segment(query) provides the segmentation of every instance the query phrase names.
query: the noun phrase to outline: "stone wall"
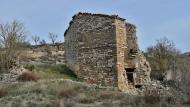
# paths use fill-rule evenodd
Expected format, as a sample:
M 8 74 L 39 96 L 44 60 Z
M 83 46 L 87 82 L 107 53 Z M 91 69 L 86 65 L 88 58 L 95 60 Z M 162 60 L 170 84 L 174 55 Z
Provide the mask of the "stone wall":
M 77 74 L 78 72 L 77 71 L 79 71 L 78 54 L 78 44 L 79 44 L 77 35 L 79 34 L 78 32 L 80 31 L 77 25 L 78 25 L 77 21 L 76 21 L 71 24 L 70 25 L 69 30 L 68 28 L 67 35 L 69 36 L 65 36 L 65 47 L 66 51 L 65 49 L 66 62 L 67 66 L 73 71 L 76 71 L 75 73 Z
M 128 23 L 126 23 L 127 38 L 126 40 L 127 44 L 125 60 L 125 68 L 128 69 L 134 69 L 133 78 L 134 78 L 133 85 L 140 86 L 149 82 L 150 82 L 150 73 L 151 69 L 149 64 L 143 54 L 139 49 L 137 42 L 136 29 L 135 25 Z
M 118 83 L 118 88 L 124 91 L 125 90 L 127 90 L 128 86 L 127 87 L 128 83 L 127 80 L 127 76 L 125 72 L 125 62 L 124 64 L 125 57 L 125 53 L 126 51 L 124 50 L 127 50 L 127 45 L 126 38 L 127 40 L 126 31 L 125 21 L 115 19 L 117 20 L 115 20 L 116 30 L 116 36 L 117 52 L 117 67 Z
M 127 42 L 126 46 L 127 46 L 125 53 L 125 68 L 136 68 L 135 59 L 136 53 L 138 53 L 139 49 L 138 50 L 137 39 L 136 32 L 136 28 L 133 24 L 127 23 L 126 24 L 126 33 L 127 31 L 126 36 L 126 44 Z
M 142 52 L 138 52 L 137 56 L 136 57 L 136 64 L 137 62 L 136 72 L 135 85 L 145 85 L 149 82 L 151 81 L 150 78 L 150 74 L 151 70 L 149 62 L 148 62 Z
M 109 17 L 96 16 L 96 15 L 92 16 L 87 14 L 88 15 L 84 15 L 80 14 L 82 15 L 78 15 L 73 19 L 73 23 L 68 30 L 66 35 L 65 36 L 66 59 L 67 66 L 73 70 L 77 74 L 79 78 L 81 78 L 87 82 L 93 84 L 99 84 L 103 85 L 116 86 L 117 84 L 116 62 L 116 46 L 115 25 L 114 27 L 115 20 Z

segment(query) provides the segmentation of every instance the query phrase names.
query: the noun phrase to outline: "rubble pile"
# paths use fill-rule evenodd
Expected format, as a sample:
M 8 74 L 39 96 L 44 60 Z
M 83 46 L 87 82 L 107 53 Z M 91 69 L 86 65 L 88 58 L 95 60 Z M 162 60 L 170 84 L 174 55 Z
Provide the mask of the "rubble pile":
M 12 69 L 7 72 L 0 75 L 0 82 L 7 83 L 13 82 L 17 82 L 17 79 L 19 76 L 20 75 L 23 73 L 29 71 L 27 70 L 23 67 L 13 67 Z

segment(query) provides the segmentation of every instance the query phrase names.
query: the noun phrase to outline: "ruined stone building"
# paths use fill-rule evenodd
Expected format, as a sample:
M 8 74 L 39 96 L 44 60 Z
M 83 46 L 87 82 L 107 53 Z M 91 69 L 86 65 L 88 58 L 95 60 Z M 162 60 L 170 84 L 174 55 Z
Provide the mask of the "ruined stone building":
M 115 15 L 110 16 L 110 15 L 97 14 L 83 13 L 79 13 L 74 15 L 72 20 L 68 28 L 65 33 L 65 49 L 66 63 L 69 68 L 75 72 L 78 77 L 91 84 L 98 84 L 108 86 L 117 86 L 120 90 L 125 91 L 132 87 L 140 87 L 150 81 L 150 67 L 148 63 L 143 55 L 140 51 L 137 42 L 136 31 L 136 27 L 132 24 L 125 21 L 126 20 Z

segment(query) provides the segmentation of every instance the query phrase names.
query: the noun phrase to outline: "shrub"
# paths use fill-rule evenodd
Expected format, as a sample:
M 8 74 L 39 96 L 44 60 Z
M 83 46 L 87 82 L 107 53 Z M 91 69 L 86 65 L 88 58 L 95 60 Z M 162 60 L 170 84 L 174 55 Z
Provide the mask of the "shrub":
M 147 90 L 146 92 L 145 90 L 144 96 L 145 97 L 143 97 L 146 103 L 153 104 L 161 101 L 161 97 L 159 91 L 160 90 Z
M 190 100 L 189 100 L 185 102 L 183 102 L 183 105 L 190 105 Z
M 35 67 L 35 66 L 31 64 L 28 64 L 24 66 L 24 68 L 30 71 L 33 71 Z
M 94 98 L 90 97 L 86 98 L 88 97 L 83 97 L 85 98 L 80 99 L 80 103 L 89 104 L 94 102 Z
M 59 97 L 61 98 L 65 97 L 63 98 L 67 98 L 77 96 L 78 92 L 76 90 L 72 89 L 67 89 L 65 90 L 61 90 L 58 94 Z
M 39 78 L 36 74 L 29 72 L 25 72 L 21 74 L 17 79 L 17 80 L 22 81 L 35 81 L 39 80 Z
M 1 98 L 7 95 L 8 93 L 6 90 L 2 89 L 0 89 L 0 98 Z
M 169 96 L 170 97 L 166 97 L 166 99 L 167 103 L 171 104 L 175 104 L 176 100 L 175 97 Z
M 15 20 L 11 22 L 1 23 L 0 24 L 0 56 L 0 71 L 5 71 L 5 72 L 9 70 L 14 66 L 15 66 L 15 62 L 20 54 L 21 56 L 21 51 L 24 47 L 23 48 L 24 44 L 23 43 L 25 42 L 26 36 L 27 33 L 25 28 L 23 24 L 23 23 L 20 22 L 16 20 Z

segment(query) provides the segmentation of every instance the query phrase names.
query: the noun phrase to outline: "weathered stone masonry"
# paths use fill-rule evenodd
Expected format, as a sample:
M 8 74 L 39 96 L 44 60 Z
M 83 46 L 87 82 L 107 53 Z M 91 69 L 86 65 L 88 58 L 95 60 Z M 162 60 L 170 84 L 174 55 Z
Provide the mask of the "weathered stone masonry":
M 69 68 L 75 72 L 77 76 L 87 82 L 87 83 L 104 85 L 109 86 L 116 86 L 123 91 L 127 90 L 131 86 L 135 87 L 136 86 L 140 86 L 144 84 L 150 80 L 149 78 L 150 68 L 148 63 L 138 49 L 136 35 L 135 26 L 131 24 L 125 22 L 125 19 L 119 17 L 114 15 L 112 16 L 99 14 L 79 13 L 73 17 L 73 19 L 70 23 L 69 27 L 65 33 L 65 49 L 66 63 Z

